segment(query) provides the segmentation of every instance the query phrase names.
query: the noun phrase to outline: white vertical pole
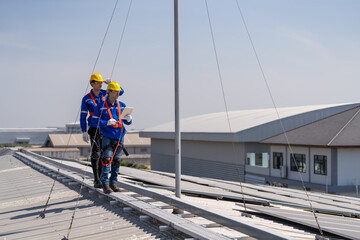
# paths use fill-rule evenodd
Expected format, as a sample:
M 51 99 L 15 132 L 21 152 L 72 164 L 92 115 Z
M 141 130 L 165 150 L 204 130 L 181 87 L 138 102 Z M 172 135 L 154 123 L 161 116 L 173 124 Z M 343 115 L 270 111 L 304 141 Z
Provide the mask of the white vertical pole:
M 179 18 L 179 0 L 174 0 L 174 62 L 175 66 L 174 70 L 175 76 L 175 173 L 176 177 L 175 188 L 175 193 L 176 197 L 181 198 L 181 188 L 180 184 L 181 180 L 181 138 L 180 125 L 179 92 L 179 35 L 179 30 L 178 26 Z

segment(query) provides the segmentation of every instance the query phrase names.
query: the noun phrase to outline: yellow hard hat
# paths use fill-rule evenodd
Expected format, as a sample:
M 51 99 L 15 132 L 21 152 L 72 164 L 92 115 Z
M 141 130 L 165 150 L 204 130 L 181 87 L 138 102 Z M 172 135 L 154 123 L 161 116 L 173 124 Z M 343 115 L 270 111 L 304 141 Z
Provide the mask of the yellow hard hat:
M 123 91 L 122 90 L 120 86 L 117 82 L 110 82 L 108 85 L 107 90 L 119 91 Z
M 99 73 L 95 73 L 91 75 L 90 82 L 93 81 L 101 82 L 105 82 L 105 79 L 104 81 L 102 77 Z

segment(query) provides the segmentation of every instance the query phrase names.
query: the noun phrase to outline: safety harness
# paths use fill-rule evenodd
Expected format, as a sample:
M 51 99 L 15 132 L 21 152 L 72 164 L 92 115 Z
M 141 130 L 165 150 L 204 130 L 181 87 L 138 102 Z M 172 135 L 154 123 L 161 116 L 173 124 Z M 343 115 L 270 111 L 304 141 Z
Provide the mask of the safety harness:
M 123 126 L 121 118 L 120 119 L 121 111 L 120 104 L 118 100 L 116 100 L 117 104 L 118 110 L 119 121 L 114 125 L 110 125 L 110 127 L 118 128 L 122 128 Z M 104 164 L 103 160 L 103 156 L 101 159 L 101 162 L 103 166 L 109 166 L 111 163 L 117 150 L 119 145 L 121 145 L 120 143 L 120 139 L 119 139 L 114 152 L 109 162 L 110 163 Z M 108 104 L 107 101 L 104 100 L 106 106 L 110 119 L 113 119 L 112 113 Z
M 95 105 L 96 107 L 97 105 L 97 103 L 92 93 L 90 92 L 89 91 L 89 95 L 93 101 Z M 91 112 L 89 111 L 90 116 L 93 116 L 94 112 Z M 102 97 L 105 102 L 105 99 L 103 95 Z

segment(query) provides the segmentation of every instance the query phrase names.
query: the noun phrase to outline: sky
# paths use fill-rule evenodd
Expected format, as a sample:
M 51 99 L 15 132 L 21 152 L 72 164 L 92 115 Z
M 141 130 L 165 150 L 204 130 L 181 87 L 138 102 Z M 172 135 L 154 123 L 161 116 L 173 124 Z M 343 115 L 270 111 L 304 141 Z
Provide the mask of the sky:
M 117 0 L 0 0 L 0 80 L 1 84 L 0 103 L 0 128 L 15 128 L 64 127 L 66 123 L 79 121 L 79 113 L 82 97 L 90 90 L 89 79 L 92 72 L 99 72 L 105 79 L 110 77 L 122 86 L 126 93 L 118 99 L 135 108 L 133 115 L 133 125 L 127 129 L 145 129 L 174 120 L 173 0 L 119 0 L 101 51 L 100 47 Z M 255 56 L 235 0 L 207 0 L 211 25 L 210 29 L 205 0 L 180 0 L 180 114 L 182 118 L 203 114 L 225 111 L 224 96 L 229 111 L 265 108 L 273 108 L 272 96 L 277 107 L 281 107 L 358 102 L 360 85 L 360 0 L 237 0 L 243 15 L 269 87 L 269 92 Z M 223 96 L 213 44 L 214 40 L 224 92 Z M 122 32 L 124 32 L 115 66 L 115 58 Z M 131 2 L 131 6 L 126 26 L 125 19 Z M 212 28 L 214 38 L 210 37 Z

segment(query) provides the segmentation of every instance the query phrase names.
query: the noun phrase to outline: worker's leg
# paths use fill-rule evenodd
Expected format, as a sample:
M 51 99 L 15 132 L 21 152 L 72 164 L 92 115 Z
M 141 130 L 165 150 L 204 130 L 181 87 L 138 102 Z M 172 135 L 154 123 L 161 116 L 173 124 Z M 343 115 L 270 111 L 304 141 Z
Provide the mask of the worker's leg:
M 103 166 L 106 165 L 109 163 L 113 154 L 113 145 L 111 139 L 106 137 L 103 137 L 102 143 L 103 149 L 103 155 L 102 162 L 103 162 L 102 166 L 101 181 L 103 185 L 106 184 L 108 185 L 109 184 L 109 180 L 108 176 L 111 168 L 111 164 L 107 166 Z
M 98 170 L 102 168 L 99 166 L 99 162 L 101 155 L 101 139 L 100 141 L 101 137 L 100 129 L 98 129 L 94 127 L 90 127 L 88 131 L 88 133 L 90 137 L 92 149 L 91 156 L 91 162 L 94 178 L 94 186 L 97 187 L 101 187 L 101 183 L 100 179 L 101 171 Z

